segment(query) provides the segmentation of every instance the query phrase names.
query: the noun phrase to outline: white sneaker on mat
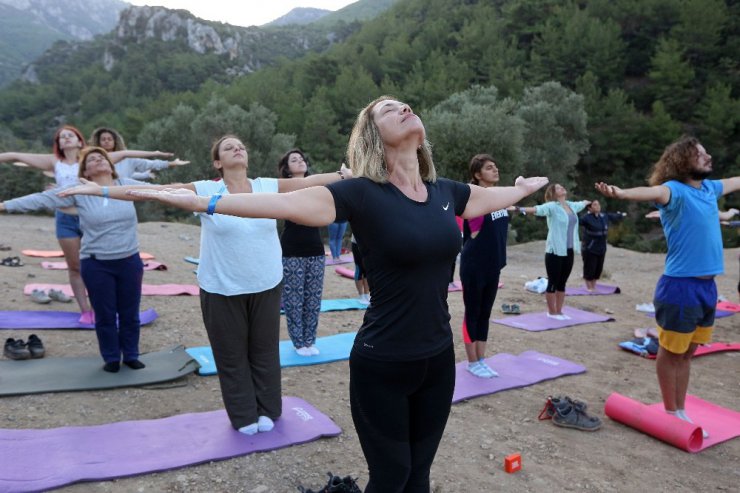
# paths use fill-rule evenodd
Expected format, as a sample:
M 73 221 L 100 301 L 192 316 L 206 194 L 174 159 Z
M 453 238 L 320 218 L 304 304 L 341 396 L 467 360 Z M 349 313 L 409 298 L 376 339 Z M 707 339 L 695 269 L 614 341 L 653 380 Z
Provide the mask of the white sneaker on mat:
M 314 345 L 312 345 L 305 348 L 308 349 L 310 351 L 310 355 L 315 356 L 320 354 L 320 352 L 318 348 Z
M 301 356 L 306 356 L 304 357 L 312 356 L 312 353 L 310 349 L 306 347 L 302 347 L 300 348 L 296 348 L 296 353 Z

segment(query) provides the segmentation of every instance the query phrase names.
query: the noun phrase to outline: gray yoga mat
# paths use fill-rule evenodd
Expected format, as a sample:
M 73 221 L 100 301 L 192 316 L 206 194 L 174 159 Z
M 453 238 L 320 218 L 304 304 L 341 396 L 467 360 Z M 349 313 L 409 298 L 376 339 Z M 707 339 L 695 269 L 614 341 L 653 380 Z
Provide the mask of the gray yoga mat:
M 109 373 L 102 370 L 103 360 L 99 355 L 87 357 L 47 358 L 24 360 L 0 360 L 0 396 L 53 392 L 75 391 L 146 385 L 170 381 L 184 376 L 198 369 L 199 365 L 181 346 L 166 350 L 142 354 L 139 359 L 146 364 L 146 368 L 139 370 L 133 370 L 122 364 L 119 373 Z

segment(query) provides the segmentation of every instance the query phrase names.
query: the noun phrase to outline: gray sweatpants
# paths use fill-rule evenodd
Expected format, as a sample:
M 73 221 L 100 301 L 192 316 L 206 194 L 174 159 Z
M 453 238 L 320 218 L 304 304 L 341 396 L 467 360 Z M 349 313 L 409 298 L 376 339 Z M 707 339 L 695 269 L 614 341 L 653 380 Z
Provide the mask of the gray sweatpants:
M 230 296 L 226 296 L 207 292 L 201 289 L 200 296 L 203 319 L 214 356 L 225 408 L 233 427 L 237 429 L 257 422 L 259 416 L 266 416 L 274 420 L 280 417 L 282 411 L 281 390 L 281 373 L 279 351 L 280 303 L 282 287 L 279 283 L 275 288 L 258 293 Z

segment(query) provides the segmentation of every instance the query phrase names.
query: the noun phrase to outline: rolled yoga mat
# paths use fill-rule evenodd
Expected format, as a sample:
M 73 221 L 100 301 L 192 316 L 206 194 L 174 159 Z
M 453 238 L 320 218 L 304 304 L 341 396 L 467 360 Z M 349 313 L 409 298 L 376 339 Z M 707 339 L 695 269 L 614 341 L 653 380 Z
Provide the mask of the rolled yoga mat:
M 281 341 L 279 345 L 281 367 L 306 366 L 326 363 L 348 359 L 357 332 L 350 332 L 317 338 L 316 346 L 320 351 L 320 355 L 303 357 L 297 354 L 291 340 Z M 201 366 L 197 373 L 204 376 L 217 374 L 217 370 L 211 347 L 207 346 L 199 346 L 185 349 Z
M 7 459 L 0 461 L 0 492 L 27 492 L 42 491 L 84 481 L 100 481 L 162 471 L 291 446 L 341 434 L 341 429 L 328 417 L 306 402 L 296 397 L 283 397 L 283 413 L 272 431 L 249 436 L 240 433 L 232 428 L 224 410 L 179 415 L 158 419 L 120 422 L 94 426 L 20 430 L 0 429 L 0 456 Z
M 571 287 L 567 287 L 565 292 L 567 296 L 575 296 L 598 295 L 606 295 L 617 294 L 621 293 L 621 289 L 618 286 L 604 285 L 597 283 L 594 291 L 589 291 L 585 286 Z
M 467 371 L 468 361 L 459 362 L 456 366 L 456 382 L 452 403 L 505 390 L 528 386 L 539 382 L 564 376 L 582 373 L 586 371 L 585 367 L 557 357 L 533 351 L 525 351 L 518 355 L 500 353 L 485 359 L 487 365 L 498 373 L 499 377 L 489 378 L 479 378 Z
M 736 351 L 740 351 L 740 343 L 716 342 L 704 345 L 700 345 L 696 350 L 693 357 L 697 357 L 716 353 L 721 352 Z M 645 358 L 652 359 L 656 359 L 656 355 L 649 355 Z
M 95 328 L 94 324 L 83 324 L 79 322 L 80 313 L 74 312 L 50 311 L 0 311 L 0 329 L 24 329 L 32 330 L 49 329 L 53 330 L 60 329 L 85 329 L 89 330 Z M 157 312 L 153 309 L 148 309 L 140 313 L 140 321 L 141 325 L 146 325 L 151 323 L 158 318 Z
M 547 313 L 543 312 L 531 313 L 499 319 L 493 319 L 492 322 L 503 325 L 519 329 L 530 331 L 540 331 L 558 329 L 571 326 L 583 324 L 615 321 L 612 317 L 606 316 L 569 307 L 564 307 L 562 312 L 572 318 L 569 320 L 559 320 L 547 317 Z
M 740 312 L 740 304 L 727 301 L 722 301 L 717 303 L 717 310 L 722 311 L 729 312 L 733 312 L 735 313 Z
M 666 413 L 662 403 L 647 405 L 617 393 L 612 393 L 607 399 L 605 405 L 605 414 L 612 419 L 683 450 L 694 453 L 730 439 L 740 436 L 740 413 L 711 403 L 691 395 L 686 396 L 686 412 L 694 422 L 694 425 Z M 706 440 L 702 436 L 702 428 L 710 435 Z
M 67 270 L 69 265 L 64 261 L 53 262 L 49 261 L 41 262 L 41 268 L 49 270 Z M 144 271 L 150 271 L 157 270 L 162 271 L 167 270 L 167 265 L 151 260 L 147 261 L 144 261 Z
M 9 360 L 0 360 L 0 396 L 33 394 L 37 393 L 75 391 L 146 385 L 174 380 L 193 372 L 198 368 L 198 364 L 182 347 L 142 354 L 139 359 L 147 365 L 145 369 L 133 370 L 122 364 L 119 373 L 111 373 L 103 371 L 103 360 L 99 355 L 87 357 L 44 358 L 19 361 Z
M 167 296 L 186 295 L 199 296 L 199 287 L 196 285 L 174 284 L 164 284 L 158 285 L 142 284 L 142 296 Z M 24 286 L 24 295 L 30 295 L 34 289 L 46 291 L 50 289 L 60 290 L 70 297 L 74 296 L 70 285 L 66 284 L 51 284 L 31 283 Z

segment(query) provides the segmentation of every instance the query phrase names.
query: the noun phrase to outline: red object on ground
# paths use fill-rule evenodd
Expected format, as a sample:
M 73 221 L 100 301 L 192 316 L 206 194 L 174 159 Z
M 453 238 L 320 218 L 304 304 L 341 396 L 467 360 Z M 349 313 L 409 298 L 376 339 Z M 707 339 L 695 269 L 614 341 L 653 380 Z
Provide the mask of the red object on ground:
M 507 473 L 512 473 L 516 472 L 520 470 L 522 466 L 521 459 L 521 453 L 515 453 L 505 457 L 504 468 Z

